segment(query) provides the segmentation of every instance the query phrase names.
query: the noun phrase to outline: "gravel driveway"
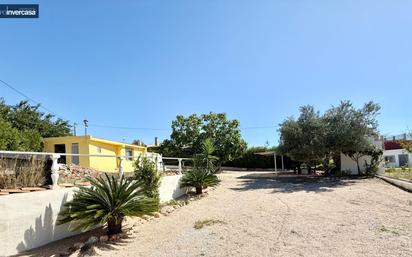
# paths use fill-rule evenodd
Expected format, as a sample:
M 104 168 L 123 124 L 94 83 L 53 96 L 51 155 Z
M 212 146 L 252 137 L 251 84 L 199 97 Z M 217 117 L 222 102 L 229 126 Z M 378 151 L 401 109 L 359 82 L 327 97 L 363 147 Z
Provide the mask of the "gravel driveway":
M 236 256 L 255 257 L 274 256 L 395 256 L 412 256 L 412 195 L 378 179 L 351 179 L 317 178 L 276 175 L 260 172 L 227 172 L 220 175 L 223 183 L 215 190 L 210 192 L 208 196 L 176 210 L 171 214 L 141 225 L 133 237 L 112 245 L 96 248 L 97 254 L 110 257 L 136 256 L 149 257 Z M 56 252 L 56 248 L 60 249 L 71 240 L 63 240 L 44 248 L 31 256 L 45 256 Z M 217 223 L 198 229 L 193 228 L 196 221 L 212 220 Z
M 412 256 L 412 195 L 377 179 L 344 180 L 307 178 L 288 176 L 276 176 L 266 173 L 227 172 L 221 175 L 222 184 L 207 197 L 179 209 L 170 215 L 141 226 L 135 237 L 123 245 L 117 246 L 117 251 L 98 251 L 103 256 L 157 256 L 179 257 L 186 256 L 340 256 Z M 193 228 L 195 221 L 209 219 L 222 221 L 227 224 L 216 224 L 198 229 Z

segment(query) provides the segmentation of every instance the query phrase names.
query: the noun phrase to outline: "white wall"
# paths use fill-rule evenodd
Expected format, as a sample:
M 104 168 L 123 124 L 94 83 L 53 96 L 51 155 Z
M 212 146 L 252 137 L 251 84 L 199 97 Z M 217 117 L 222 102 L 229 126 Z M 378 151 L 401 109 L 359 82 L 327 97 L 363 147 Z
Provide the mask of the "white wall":
M 71 200 L 74 192 L 78 188 L 62 188 L 64 189 L 42 191 L 38 192 L 13 194 L 4 196 L 0 196 L 0 256 L 14 255 L 20 252 L 35 248 L 51 242 L 76 234 L 75 232 L 69 232 L 68 225 L 56 225 L 58 214 L 64 203 Z M 159 189 L 161 202 L 165 202 L 183 195 L 187 191 L 180 189 L 180 179 L 182 175 L 166 176 L 161 178 L 161 185 Z
M 341 153 L 341 171 L 347 172 L 347 173 L 352 175 L 356 175 L 358 174 L 357 163 L 354 161 L 349 157 L 348 156 Z M 371 161 L 371 156 L 364 156 L 360 158 L 359 163 L 360 168 L 361 172 L 365 172 L 366 169 L 365 164 L 365 160 L 369 165 Z M 370 137 L 370 142 L 378 149 L 383 149 L 383 142 L 379 140 L 374 140 Z M 384 162 L 381 162 L 378 169 L 378 173 L 380 174 L 384 173 Z
M 357 163 L 354 161 L 349 157 L 347 155 L 341 154 L 341 171 L 348 173 L 346 174 L 356 175 L 358 174 Z M 364 164 L 366 159 L 367 163 L 370 163 L 371 159 L 371 157 L 369 156 L 364 156 L 359 160 L 359 164 L 361 172 L 365 172 L 366 168 Z
M 386 167 L 400 167 L 399 164 L 399 155 L 402 154 L 409 154 L 409 167 L 412 167 L 412 154 L 407 152 L 405 149 L 395 149 L 393 150 L 386 150 L 383 152 L 383 156 L 395 156 L 395 162 L 389 163 L 385 163 Z

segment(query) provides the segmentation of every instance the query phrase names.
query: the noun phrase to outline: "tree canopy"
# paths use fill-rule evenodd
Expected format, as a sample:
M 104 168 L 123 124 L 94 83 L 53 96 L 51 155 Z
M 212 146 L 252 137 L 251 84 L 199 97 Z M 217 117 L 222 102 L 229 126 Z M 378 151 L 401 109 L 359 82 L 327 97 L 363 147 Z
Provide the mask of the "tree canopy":
M 0 99 L 0 150 L 40 151 L 42 150 L 41 142 L 43 137 L 49 137 L 66 136 L 71 134 L 69 122 L 59 118 L 55 119 L 54 115 L 44 113 L 39 110 L 40 105 L 31 105 L 26 101 L 22 101 L 15 105 L 7 105 L 3 99 Z
M 378 104 L 371 102 L 366 103 L 363 107 L 358 109 L 354 107 L 352 103 L 348 101 L 342 101 L 337 107 L 333 106 L 322 115 L 319 112 L 315 111 L 313 106 L 304 106 L 300 108 L 300 116 L 296 119 L 290 117 L 280 124 L 280 150 L 294 160 L 312 166 L 319 164 L 323 165 L 325 169 L 330 169 L 329 164 L 331 159 L 337 160 L 341 153 L 346 154 L 358 164 L 361 157 L 376 150 L 369 139 L 378 134 L 377 130 L 378 124 L 376 118 L 380 109 Z
M 225 113 L 215 113 L 211 112 L 207 114 L 199 115 L 193 114 L 187 117 L 180 115 L 176 117 L 176 120 L 172 121 L 172 133 L 169 139 L 164 141 L 161 146 L 161 152 L 164 156 L 183 157 L 191 157 L 198 153 L 202 153 L 202 144 L 206 139 L 210 139 L 213 141 L 214 155 L 219 158 L 220 163 L 239 157 L 246 149 L 246 142 L 242 139 L 239 127 L 239 121 L 235 119 L 231 120 L 228 120 Z

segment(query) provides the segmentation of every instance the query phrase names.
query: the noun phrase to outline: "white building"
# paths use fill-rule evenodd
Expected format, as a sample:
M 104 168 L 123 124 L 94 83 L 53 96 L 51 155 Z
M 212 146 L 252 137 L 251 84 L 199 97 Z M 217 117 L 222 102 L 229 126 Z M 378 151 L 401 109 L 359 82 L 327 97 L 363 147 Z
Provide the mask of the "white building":
M 352 175 L 356 175 L 358 174 L 357 163 L 354 161 L 348 156 L 341 153 L 341 171 L 345 172 L 348 174 Z M 360 169 L 363 174 L 366 170 L 366 167 L 365 162 L 369 164 L 370 164 L 371 160 L 371 156 L 364 156 L 360 158 L 359 163 Z M 383 149 L 383 142 L 379 140 L 375 140 L 371 138 L 370 140 L 373 145 L 378 149 Z M 378 173 L 383 173 L 384 171 L 384 162 L 381 162 L 378 168 Z
M 385 162 L 385 166 L 387 167 L 398 168 L 404 166 L 412 167 L 412 154 L 407 152 L 405 149 L 394 149 L 392 150 L 385 150 L 383 153 L 383 157 Z

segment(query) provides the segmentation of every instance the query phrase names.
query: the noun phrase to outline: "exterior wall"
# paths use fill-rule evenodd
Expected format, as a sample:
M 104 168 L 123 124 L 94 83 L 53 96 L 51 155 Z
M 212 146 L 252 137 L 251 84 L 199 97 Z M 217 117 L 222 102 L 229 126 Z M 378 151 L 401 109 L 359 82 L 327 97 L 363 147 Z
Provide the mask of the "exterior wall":
M 354 161 L 349 157 L 341 153 L 341 171 L 347 172 L 348 174 L 353 175 L 357 175 L 358 173 L 357 165 L 355 161 Z M 365 172 L 366 168 L 365 165 L 365 161 L 370 164 L 371 160 L 371 156 L 364 156 L 360 158 L 359 163 L 360 168 L 361 172 Z M 383 148 L 383 143 L 381 142 L 383 141 L 370 139 L 372 144 L 373 144 L 376 148 L 381 149 Z M 384 164 L 383 161 L 379 166 L 378 174 L 384 173 Z
M 126 172 L 132 172 L 134 171 L 134 167 L 133 165 L 136 160 L 138 156 L 147 152 L 145 148 L 134 148 L 133 151 L 133 158 L 130 160 L 129 160 L 125 158 L 123 161 L 123 171 Z M 119 155 L 122 156 L 126 156 L 126 148 L 129 148 L 127 147 L 121 147 L 120 150 Z
M 395 149 L 393 150 L 386 150 L 383 152 L 383 156 L 394 156 L 395 158 L 395 162 L 391 162 L 385 163 L 385 166 L 388 167 L 398 168 L 400 167 L 399 162 L 399 155 L 402 154 L 408 154 L 409 156 L 409 167 L 412 167 L 412 154 L 407 152 L 405 149 Z
M 11 255 L 34 248 L 75 234 L 68 231 L 68 225 L 56 226 L 57 215 L 65 202 L 71 200 L 74 191 L 71 187 L 70 189 L 51 190 L 31 193 L 14 194 L 0 197 L 0 207 L 1 211 L 0 220 L 0 256 L 6 256 Z
M 341 171 L 343 171 L 351 175 L 356 175 L 358 174 L 357 165 L 355 161 L 354 161 L 349 157 L 343 154 L 341 154 Z M 361 172 L 365 172 L 366 167 L 365 166 L 364 164 L 366 160 L 369 164 L 371 160 L 371 157 L 367 156 L 365 156 L 360 159 L 359 164 Z
M 100 171 L 109 172 L 118 172 L 118 162 L 116 157 L 105 157 L 91 156 L 89 157 L 90 161 L 90 166 L 88 167 L 91 167 Z M 99 142 L 91 141 L 90 141 L 88 145 L 89 153 L 95 155 L 106 155 L 117 156 L 118 154 L 118 146 Z M 99 146 L 101 150 L 101 153 L 98 152 L 97 149 Z
M 71 147 L 72 143 L 79 143 L 79 153 L 82 154 L 101 155 L 103 157 L 93 156 L 79 156 L 79 163 L 81 167 L 89 167 L 106 172 L 118 172 L 119 161 L 115 156 L 126 156 L 126 148 L 130 148 L 133 149 L 133 156 L 136 157 L 143 153 L 147 152 L 146 147 L 126 144 L 118 142 L 95 138 L 88 136 L 71 136 L 67 137 L 44 138 L 44 152 L 54 152 L 54 144 L 65 144 L 66 149 L 66 153 L 71 154 Z M 131 160 L 124 159 L 123 164 L 123 172 L 133 172 L 134 169 L 133 165 L 135 158 Z M 68 155 L 66 158 L 66 164 L 72 164 L 72 156 Z M 99 154 L 96 147 L 100 147 L 101 151 Z M 114 157 L 104 157 L 104 155 L 109 155 Z
M 161 184 L 159 190 L 159 191 L 161 202 L 166 202 L 179 197 L 187 193 L 187 189 L 181 189 L 180 186 L 180 180 L 183 175 L 176 175 L 174 176 L 163 176 L 161 179 Z
M 9 256 L 41 246 L 57 240 L 77 234 L 68 230 L 68 225 L 56 225 L 56 221 L 59 213 L 64 203 L 71 200 L 74 192 L 77 188 L 65 188 L 67 189 L 50 190 L 38 192 L 17 194 L 13 194 L 0 197 L 0 208 L 1 212 L 0 219 L 0 256 Z M 161 178 L 161 185 L 159 189 L 161 202 L 165 202 L 183 195 L 187 191 L 180 189 L 180 182 L 181 174 L 174 176 L 166 176 Z
M 78 143 L 79 145 L 79 153 L 82 154 L 89 154 L 88 139 L 87 137 L 78 137 L 74 136 L 72 137 L 63 137 L 49 138 L 45 138 L 43 143 L 44 143 L 43 151 L 53 153 L 54 151 L 54 145 L 59 144 L 64 144 L 66 149 L 66 153 L 70 154 L 73 152 L 72 151 L 71 147 L 73 143 Z M 83 167 L 90 167 L 89 157 L 85 156 L 80 156 L 79 159 L 79 165 Z M 72 161 L 72 156 L 68 155 L 67 157 L 66 155 L 66 163 L 71 165 Z

